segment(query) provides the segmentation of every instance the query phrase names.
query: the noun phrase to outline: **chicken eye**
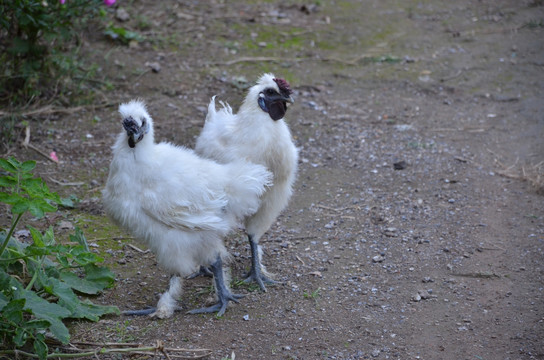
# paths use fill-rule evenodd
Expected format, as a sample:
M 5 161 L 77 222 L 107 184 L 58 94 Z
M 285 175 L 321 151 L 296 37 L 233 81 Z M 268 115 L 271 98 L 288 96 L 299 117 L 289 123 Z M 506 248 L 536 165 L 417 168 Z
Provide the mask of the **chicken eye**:
M 270 96 L 275 94 L 275 91 L 274 90 L 269 88 L 270 89 L 266 89 L 266 91 L 265 89 L 266 95 Z

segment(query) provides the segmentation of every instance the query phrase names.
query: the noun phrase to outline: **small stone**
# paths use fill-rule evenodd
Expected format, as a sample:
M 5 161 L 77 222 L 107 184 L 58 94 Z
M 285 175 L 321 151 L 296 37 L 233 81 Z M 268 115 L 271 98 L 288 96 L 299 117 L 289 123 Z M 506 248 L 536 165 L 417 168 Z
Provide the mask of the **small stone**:
M 393 165 L 394 170 L 402 170 L 406 168 L 407 166 L 407 165 L 406 161 L 402 160 L 403 161 L 395 162 Z
M 376 349 L 374 349 L 371 354 L 372 357 L 378 357 L 380 353 L 380 350 Z
M 124 22 L 130 20 L 130 16 L 128 12 L 123 8 L 118 8 L 115 13 L 115 16 L 117 20 Z
M 384 235 L 388 237 L 396 237 L 398 236 L 397 231 L 397 229 L 393 227 L 389 227 L 384 230 Z
M 412 301 L 417 302 L 421 301 L 421 299 L 422 299 L 420 294 L 419 293 L 415 295 L 414 295 L 412 299 Z
M 71 222 L 67 221 L 61 221 L 59 224 L 59 228 L 65 230 L 70 230 L 74 229 L 74 225 Z
M 372 260 L 375 263 L 379 263 L 383 262 L 385 258 L 384 257 L 380 255 L 377 255 L 373 257 Z
M 249 314 L 247 314 L 243 316 L 243 320 L 245 321 L 249 321 Z
M 153 72 L 157 73 L 160 72 L 161 68 L 160 64 L 157 62 L 146 62 L 146 64 L 145 65 L 151 68 Z

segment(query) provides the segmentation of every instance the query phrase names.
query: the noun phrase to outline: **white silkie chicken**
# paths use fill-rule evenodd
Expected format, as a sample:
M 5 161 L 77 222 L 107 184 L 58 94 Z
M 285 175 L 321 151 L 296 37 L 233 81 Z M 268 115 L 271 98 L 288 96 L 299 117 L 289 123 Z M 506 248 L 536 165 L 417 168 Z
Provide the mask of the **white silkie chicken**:
M 219 316 L 223 314 L 229 301 L 237 301 L 241 296 L 231 292 L 224 279 L 223 261 L 229 257 L 222 239 L 229 231 L 236 227 L 241 219 L 254 213 L 260 206 L 260 197 L 271 183 L 271 175 L 264 166 L 241 161 L 224 164 L 200 157 L 191 150 L 168 143 L 155 143 L 152 120 L 143 103 L 138 101 L 132 101 L 119 107 L 124 130 L 118 137 L 113 148 L 113 158 L 103 196 L 103 202 L 107 213 L 115 222 L 128 231 L 137 239 L 145 242 L 155 254 L 159 265 L 172 274 L 168 291 L 162 294 L 156 308 L 126 312 L 126 314 L 137 315 L 151 314 L 160 318 L 170 317 L 177 308 L 176 299 L 180 297 L 182 288 L 181 278 L 190 274 L 201 266 L 208 266 L 213 273 L 218 303 L 210 307 L 193 310 L 189 313 L 217 312 Z
M 227 104 L 220 102 L 224 106 L 216 112 L 215 97 L 211 100 L 203 129 L 196 142 L 195 151 L 199 154 L 222 163 L 244 160 L 263 165 L 273 174 L 273 185 L 265 190 L 259 210 L 254 214 L 248 215 L 245 220 L 245 226 L 251 250 L 251 268 L 245 281 L 256 281 L 262 290 L 266 291 L 265 283 L 275 283 L 262 264 L 262 250 L 259 244 L 260 239 L 273 223 L 282 210 L 286 207 L 291 196 L 297 170 L 298 154 L 288 127 L 283 118 L 287 109 L 287 103 L 293 103 L 292 91 L 287 81 L 275 77 L 271 74 L 264 74 L 250 90 L 237 113 L 233 114 L 231 107 Z

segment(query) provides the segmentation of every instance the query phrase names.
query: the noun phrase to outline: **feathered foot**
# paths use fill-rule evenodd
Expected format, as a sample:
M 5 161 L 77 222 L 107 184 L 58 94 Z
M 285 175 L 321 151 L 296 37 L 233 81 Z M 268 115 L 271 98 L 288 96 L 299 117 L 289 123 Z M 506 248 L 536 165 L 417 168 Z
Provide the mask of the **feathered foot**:
M 200 270 L 188 276 L 186 279 L 193 279 L 200 276 L 213 277 L 213 273 L 212 272 L 209 268 L 204 266 L 200 266 Z
M 177 299 L 181 295 L 182 289 L 181 278 L 178 276 L 171 276 L 169 283 L 169 288 L 166 292 L 162 294 L 156 307 L 148 307 L 141 310 L 134 310 L 124 311 L 123 315 L 141 316 L 148 315 L 152 317 L 157 317 L 162 319 L 171 317 L 175 311 L 179 311 L 183 309 L 177 305 Z
M 213 273 L 218 302 L 214 305 L 204 308 L 195 309 L 188 312 L 189 314 L 210 313 L 217 312 L 217 316 L 222 316 L 225 312 L 228 302 L 231 301 L 238 303 L 238 299 L 244 297 L 244 295 L 238 294 L 233 294 L 227 286 L 226 286 L 224 277 L 222 264 L 222 260 L 219 255 L 218 258 L 210 267 L 211 272 Z
M 265 284 L 273 285 L 279 283 L 267 276 L 261 263 L 261 257 L 260 248 L 251 235 L 248 235 L 251 251 L 251 269 L 245 276 L 244 282 L 256 282 L 264 293 L 267 291 Z

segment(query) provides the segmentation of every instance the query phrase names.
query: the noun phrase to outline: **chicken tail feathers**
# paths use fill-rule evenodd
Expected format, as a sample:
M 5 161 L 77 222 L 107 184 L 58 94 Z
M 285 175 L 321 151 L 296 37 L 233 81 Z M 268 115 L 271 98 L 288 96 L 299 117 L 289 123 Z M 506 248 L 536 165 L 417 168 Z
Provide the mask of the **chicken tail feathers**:
M 208 111 L 205 119 L 205 123 L 207 123 L 211 121 L 211 119 L 213 119 L 216 113 L 216 106 L 215 101 L 216 95 L 212 96 L 212 97 L 208 106 Z
M 266 191 L 267 187 L 272 186 L 272 173 L 267 170 L 264 166 L 246 162 L 229 163 L 230 181 L 226 190 L 229 210 L 239 219 L 253 214 L 259 209 L 260 203 L 260 196 Z

